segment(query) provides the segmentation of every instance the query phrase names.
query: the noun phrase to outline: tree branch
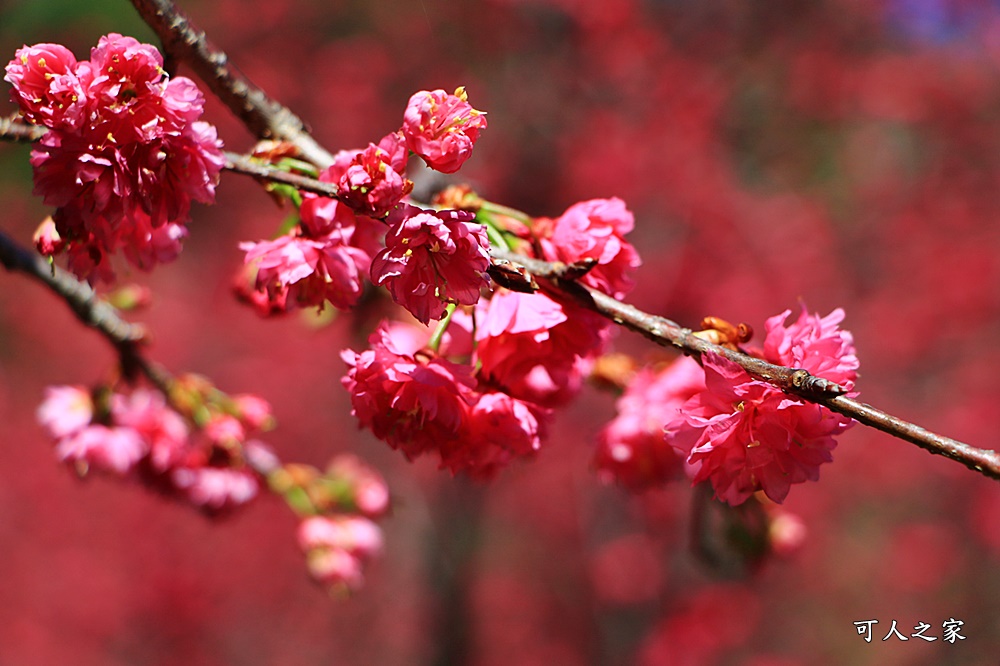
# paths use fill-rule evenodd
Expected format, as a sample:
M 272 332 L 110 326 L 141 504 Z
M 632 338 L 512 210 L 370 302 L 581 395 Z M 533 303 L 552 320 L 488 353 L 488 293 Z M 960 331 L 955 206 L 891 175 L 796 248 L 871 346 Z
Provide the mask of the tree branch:
M 9 117 L 0 118 L 0 137 L 8 141 L 15 142 L 32 143 L 42 138 L 48 130 L 44 127 L 30 124 L 19 120 L 17 114 Z
M 523 266 L 541 281 L 542 289 L 561 297 L 569 299 L 663 346 L 674 346 L 687 354 L 699 357 L 705 353 L 714 353 L 724 357 L 740 366 L 753 376 L 777 387 L 786 392 L 818 404 L 896 437 L 917 445 L 933 454 L 942 455 L 990 478 L 1000 480 L 1000 453 L 974 447 L 963 442 L 939 435 L 868 405 L 845 396 L 843 387 L 814 376 L 804 370 L 775 365 L 749 355 L 707 342 L 669 319 L 647 313 L 567 277 L 573 267 L 530 258 L 495 247 L 490 250 L 494 259 Z
M 577 282 L 579 267 L 550 263 L 494 248 L 490 250 L 495 260 L 521 265 L 543 281 L 543 288 L 564 298 L 568 298 L 664 346 L 673 346 L 695 357 L 707 352 L 719 354 L 743 367 L 750 374 L 789 393 L 821 405 L 936 454 L 950 458 L 990 478 L 1000 480 L 1000 454 L 939 435 L 845 396 L 843 387 L 800 369 L 783 367 L 707 342 L 669 319 L 645 312 Z M 295 145 L 303 156 L 322 168 L 332 163 L 332 155 L 316 143 L 299 117 L 264 93 L 228 64 L 228 56 L 209 43 L 204 33 L 194 27 L 170 0 L 131 0 L 142 17 L 161 38 L 164 50 L 177 59 L 184 60 L 258 137 L 283 139 Z M 288 184 L 324 196 L 336 197 L 337 189 L 331 184 L 280 170 L 233 153 L 226 153 L 227 169 L 260 179 Z M 121 353 L 124 368 L 134 355 L 145 364 L 135 350 L 136 341 L 121 341 L 101 322 L 112 325 L 114 317 L 92 323 L 93 311 L 100 311 L 88 286 L 80 285 L 88 296 L 73 296 L 74 290 L 65 282 L 66 296 L 54 284 L 49 287 L 64 297 L 84 323 L 99 329 Z M 0 138 L 16 141 L 36 141 L 45 131 L 5 118 L 0 121 Z M 11 241 L 4 235 L 0 244 L 4 265 L 13 270 L 22 270 L 50 284 L 16 252 L 11 256 Z M 37 256 L 47 275 L 50 267 Z M 57 272 L 61 283 L 69 275 Z
M 39 255 L 18 244 L 0 230 L 0 262 L 9 271 L 19 271 L 42 283 L 66 302 L 79 320 L 87 326 L 98 331 L 118 351 L 123 374 L 130 378 L 140 373 L 167 396 L 173 378 L 161 368 L 149 362 L 140 352 L 140 348 L 146 341 L 146 332 L 143 326 L 126 322 L 114 307 L 99 297 L 90 286 L 63 269 L 49 263 Z
M 187 62 L 218 98 L 232 110 L 257 138 L 283 139 L 296 146 L 304 158 L 323 168 L 333 163 L 333 156 L 311 137 L 303 121 L 289 109 L 272 99 L 231 65 L 226 54 L 209 42 L 204 32 L 200 30 L 169 0 L 130 0 L 141 17 L 159 37 L 165 52 L 176 59 Z
M 338 198 L 338 189 L 334 184 L 282 170 L 240 154 L 226 151 L 225 156 L 227 161 L 225 168 L 233 172 L 251 176 L 263 180 L 290 185 L 301 191 L 314 193 L 325 197 Z

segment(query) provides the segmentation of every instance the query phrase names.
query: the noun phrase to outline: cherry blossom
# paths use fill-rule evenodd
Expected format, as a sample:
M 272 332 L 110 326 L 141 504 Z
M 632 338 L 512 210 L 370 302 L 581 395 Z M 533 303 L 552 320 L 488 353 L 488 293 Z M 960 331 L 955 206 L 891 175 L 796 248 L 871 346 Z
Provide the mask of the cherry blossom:
M 473 108 L 469 103 L 465 87 L 460 87 L 451 95 L 442 90 L 420 91 L 411 96 L 404 114 L 403 132 L 407 147 L 424 160 L 430 168 L 445 173 L 455 173 L 470 156 L 480 131 L 486 128 L 487 122 L 484 113 Z
M 32 150 L 31 163 L 34 169 L 34 192 L 58 209 L 52 218 L 61 243 L 40 243 L 39 248 L 54 254 L 64 248 L 70 254 L 69 269 L 90 281 L 113 280 L 114 273 L 107 258 L 121 249 L 132 264 L 144 270 L 177 257 L 193 201 L 212 204 L 224 158 L 215 128 L 201 120 L 205 99 L 194 83 L 185 77 L 167 78 L 159 52 L 151 45 L 114 33 L 102 37 L 88 61 L 79 62 L 64 48 L 50 43 L 21 48 L 6 69 L 6 79 L 13 84 L 13 97 L 27 120 L 50 128 Z
M 281 313 L 292 307 L 323 306 L 326 301 L 341 309 L 347 309 L 357 304 L 363 289 L 363 277 L 367 274 L 381 232 L 380 225 L 367 217 L 355 214 L 344 204 L 332 199 L 309 196 L 304 199 L 300 209 L 301 225 L 274 240 L 241 243 L 239 248 L 246 252 L 245 262 L 256 267 L 255 288 L 262 315 Z
M 383 323 L 369 337 L 370 348 L 360 353 L 348 349 L 340 353 L 349 370 L 341 381 L 350 394 L 354 414 L 361 425 L 394 448 L 400 449 L 409 459 L 436 449 L 443 443 L 455 438 L 465 425 L 470 401 L 468 392 L 475 384 L 470 368 L 419 352 L 415 355 L 404 354 L 395 344 Z
M 484 226 L 475 222 L 472 212 L 446 210 L 440 211 L 424 210 L 404 204 L 392 212 L 388 220 L 390 226 L 385 239 L 386 247 L 376 255 L 371 265 L 371 277 L 374 284 L 387 286 L 394 299 L 422 323 L 443 317 L 448 303 L 471 305 L 479 300 L 481 289 L 488 287 L 489 246 Z
M 665 425 L 677 418 L 680 409 L 692 396 L 705 389 L 704 372 L 697 362 L 687 357 L 681 357 L 662 370 L 642 369 L 629 381 L 624 393 L 616 402 L 617 416 L 599 432 L 595 461 L 599 476 L 605 483 L 614 481 L 631 490 L 641 490 L 659 485 L 684 473 L 684 456 L 664 441 L 663 430 Z
M 617 298 L 623 298 L 634 285 L 632 273 L 642 264 L 637 251 L 623 236 L 634 228 L 634 217 L 620 198 L 590 200 L 574 204 L 556 219 L 537 218 L 533 226 L 533 231 L 542 250 L 542 257 L 547 260 L 568 263 L 589 260 L 595 261 L 597 265 L 581 278 L 582 282 Z
M 581 363 L 601 349 L 608 326 L 607 321 L 591 312 L 558 303 L 542 293 L 524 294 L 500 289 L 487 301 L 480 302 L 477 308 L 476 359 L 480 364 L 483 377 L 500 386 L 512 396 L 548 407 L 565 403 L 577 392 L 582 383 L 583 369 Z
M 366 518 L 358 516 L 310 516 L 299 523 L 298 538 L 300 547 L 306 555 L 310 573 L 318 582 L 335 587 L 344 586 L 349 590 L 358 589 L 363 583 L 363 565 L 381 552 L 383 545 L 382 533 L 378 526 Z
M 666 425 L 667 441 L 687 455 L 694 482 L 709 481 L 719 498 L 733 505 L 742 503 L 754 492 L 761 490 L 772 500 L 779 503 L 784 500 L 792 484 L 818 480 L 820 464 L 832 461 L 831 452 L 836 445 L 835 437 L 851 426 L 853 421 L 818 405 L 797 400 L 766 383 L 753 378 L 733 362 L 713 354 L 704 354 L 701 359 L 705 372 L 706 389 L 685 403 L 679 416 Z
M 850 390 L 856 379 L 859 362 L 854 350 L 852 334 L 838 327 L 846 315 L 839 307 L 825 317 L 808 313 L 804 305 L 798 319 L 788 327 L 783 324 L 792 311 L 788 310 L 767 320 L 765 326 L 764 356 L 771 363 L 804 369 L 817 376 L 833 381 Z
M 336 184 L 339 189 L 339 199 L 358 213 L 378 218 L 383 217 L 403 199 L 412 189 L 413 183 L 405 178 L 406 158 L 406 148 L 401 135 L 397 132 L 384 136 L 378 144 L 371 143 L 364 149 L 341 151 L 334 155 L 334 163 L 320 174 L 320 180 Z
M 466 428 L 453 440 L 440 444 L 441 466 L 450 469 L 453 473 L 464 472 L 476 478 L 489 479 L 515 459 L 532 455 L 540 449 L 545 433 L 545 417 L 549 411 L 499 392 L 490 392 L 476 395 L 474 404 L 470 408 Z

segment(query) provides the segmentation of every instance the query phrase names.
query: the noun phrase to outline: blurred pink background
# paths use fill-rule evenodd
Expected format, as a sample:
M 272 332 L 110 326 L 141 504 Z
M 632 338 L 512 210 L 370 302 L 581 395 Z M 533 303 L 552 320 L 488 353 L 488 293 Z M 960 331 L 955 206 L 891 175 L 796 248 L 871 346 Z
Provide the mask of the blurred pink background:
M 265 496 L 240 514 L 217 523 L 130 485 L 96 477 L 80 482 L 57 462 L 33 415 L 47 384 L 91 384 L 111 376 L 115 356 L 95 333 L 83 329 L 57 299 L 19 274 L 0 277 L 0 664 L 484 664 L 860 664 L 996 664 L 1000 648 L 1000 485 L 861 425 L 845 434 L 819 482 L 794 487 L 783 507 L 803 520 L 809 535 L 800 550 L 748 572 L 708 567 L 691 551 L 691 490 L 683 483 L 638 498 L 598 483 L 589 467 L 594 435 L 614 413 L 612 396 L 590 388 L 556 419 L 550 441 L 534 461 L 513 466 L 488 486 L 451 478 L 426 460 L 412 464 L 355 426 L 341 382 L 340 348 L 362 345 L 371 324 L 345 316 L 320 329 L 309 315 L 266 322 L 232 299 L 229 281 L 243 259 L 236 243 L 270 236 L 284 216 L 252 180 L 225 173 L 215 208 L 197 207 L 181 259 L 150 274 L 127 276 L 154 289 L 153 307 L 135 316 L 154 331 L 153 356 L 172 370 L 204 373 L 225 391 L 258 393 L 273 403 L 280 426 L 267 437 L 283 458 L 321 465 L 335 452 L 354 450 L 387 476 L 396 510 L 385 522 L 387 553 L 370 568 L 368 586 L 348 602 L 332 601 L 310 581 L 294 540 L 295 519 L 279 501 Z M 489 126 L 460 175 L 489 199 L 552 217 L 579 200 L 620 195 L 637 215 L 634 243 L 645 260 L 631 302 L 692 327 L 708 314 L 754 325 L 802 300 L 815 312 L 845 307 L 861 361 L 860 398 L 939 432 L 995 449 L 1000 383 L 1000 4 L 983 0 L 905 0 L 742 3 L 674 0 L 518 0 L 350 2 L 191 0 L 182 5 L 250 78 L 305 118 L 328 149 L 354 148 L 397 128 L 412 91 L 466 85 L 473 105 L 489 113 Z M 62 42 L 81 56 L 105 33 L 115 31 L 157 43 L 127 2 L 6 1 L 0 7 L 0 51 L 10 57 L 23 43 Z M 47 211 L 31 193 L 27 146 L 1 145 L 0 186 L 4 230 L 25 243 Z M 252 138 L 214 101 L 207 112 L 231 150 L 247 150 Z M 665 353 L 623 331 L 614 346 L 649 361 Z M 937 641 L 882 639 L 894 619 L 907 637 L 923 621 Z M 961 619 L 966 640 L 943 642 L 941 623 Z M 878 619 L 867 644 L 853 622 Z

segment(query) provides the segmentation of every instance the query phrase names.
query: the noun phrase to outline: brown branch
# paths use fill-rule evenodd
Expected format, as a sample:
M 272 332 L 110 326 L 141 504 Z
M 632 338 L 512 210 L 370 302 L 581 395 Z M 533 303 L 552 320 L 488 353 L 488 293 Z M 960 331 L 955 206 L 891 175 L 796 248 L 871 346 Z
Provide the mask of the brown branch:
M 226 54 L 209 42 L 204 32 L 200 30 L 169 0 L 131 0 L 141 17 L 160 38 L 165 52 L 177 60 L 186 62 L 220 100 L 232 110 L 257 138 L 283 139 L 296 146 L 304 158 L 323 168 L 333 163 L 333 156 L 311 137 L 303 121 L 286 107 L 272 99 L 231 65 Z
M 716 353 L 740 365 L 752 375 L 790 393 L 822 405 L 889 434 L 956 461 L 991 478 L 1000 479 L 1000 455 L 934 433 L 843 395 L 843 387 L 803 370 L 779 366 L 703 340 L 671 320 L 646 313 L 574 280 L 586 267 L 548 263 L 495 248 L 491 251 L 495 260 L 523 266 L 543 281 L 543 288 L 574 301 L 664 346 L 674 346 L 689 354 Z M 209 42 L 169 0 L 131 0 L 142 17 L 161 38 L 165 51 L 175 58 L 188 62 L 218 97 L 232 109 L 258 138 L 281 138 L 295 145 L 304 157 L 322 168 L 332 163 L 333 157 L 309 135 L 303 122 L 287 108 L 273 100 L 228 64 L 228 57 Z M 283 183 L 325 196 L 336 197 L 337 189 L 328 183 L 278 170 L 237 154 L 227 153 L 227 169 L 257 178 Z M 122 354 L 123 365 L 135 353 L 135 342 L 120 341 L 99 323 L 90 323 L 94 312 L 102 309 L 89 304 L 95 298 L 71 296 L 72 288 L 64 297 L 84 323 L 99 329 Z M 0 138 L 16 141 L 35 141 L 45 131 L 7 118 L 0 121 Z M 0 249 L 4 265 L 13 270 L 23 270 L 47 283 L 33 266 L 10 254 L 11 242 L 3 235 Z M 497 270 L 506 274 L 511 268 L 500 263 Z M 45 268 L 42 273 L 50 272 L 47 264 L 39 258 Z
M 241 154 L 225 151 L 226 162 L 225 169 L 262 180 L 290 185 L 301 191 L 309 192 L 332 198 L 338 198 L 338 188 L 333 184 L 279 169 Z
M 624 327 L 639 333 L 660 345 L 675 347 L 690 355 L 699 356 L 705 353 L 714 353 L 733 361 L 753 376 L 769 383 L 790 394 L 796 395 L 923 448 L 933 454 L 943 455 L 991 478 L 1000 480 L 1000 453 L 974 447 L 968 444 L 936 434 L 866 404 L 842 395 L 845 389 L 834 383 L 814 376 L 804 370 L 775 365 L 749 355 L 707 342 L 669 319 L 647 313 L 565 276 L 573 273 L 573 267 L 526 257 L 494 247 L 490 252 L 495 260 L 524 266 L 534 276 L 542 279 L 542 288 L 562 298 L 568 298 Z
M 141 353 L 140 348 L 146 341 L 145 327 L 125 321 L 114 307 L 96 295 L 91 287 L 63 269 L 48 263 L 43 257 L 18 244 L 0 230 L 0 261 L 7 270 L 21 272 L 42 283 L 64 300 L 80 321 L 87 326 L 98 331 L 118 352 L 123 375 L 133 378 L 137 372 L 146 376 L 152 384 L 167 395 L 172 378 L 167 372 L 151 363 Z
M 175 380 L 172 374 L 143 356 L 142 347 L 146 342 L 145 327 L 122 320 L 118 310 L 96 295 L 91 287 L 63 269 L 50 264 L 38 254 L 20 245 L 0 230 L 0 263 L 9 271 L 21 272 L 42 283 L 61 298 L 70 308 L 81 322 L 99 332 L 118 352 L 123 376 L 131 380 L 140 373 L 173 404 L 174 393 L 171 389 Z M 257 460 L 250 456 L 243 456 L 244 462 L 264 479 L 275 469 L 260 464 L 267 462 Z
M 31 143 L 39 140 L 48 131 L 46 127 L 33 125 L 20 120 L 17 115 L 9 117 L 0 118 L 0 137 L 7 141 L 16 142 Z

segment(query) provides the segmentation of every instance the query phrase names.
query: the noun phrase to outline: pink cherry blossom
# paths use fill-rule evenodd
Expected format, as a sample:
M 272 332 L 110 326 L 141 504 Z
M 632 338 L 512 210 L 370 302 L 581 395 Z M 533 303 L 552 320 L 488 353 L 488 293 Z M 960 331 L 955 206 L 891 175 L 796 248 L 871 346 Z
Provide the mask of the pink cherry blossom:
M 340 454 L 330 461 L 326 468 L 326 476 L 334 481 L 339 486 L 343 485 L 348 487 L 354 505 L 365 517 L 374 518 L 381 516 L 388 510 L 390 501 L 389 490 L 381 475 L 353 454 Z
M 130 428 L 140 434 L 147 445 L 151 466 L 158 472 L 164 471 L 178 464 L 185 459 L 188 447 L 189 429 L 181 416 L 167 406 L 165 399 L 159 392 L 143 389 L 136 389 L 130 395 L 114 394 L 111 398 L 111 415 L 114 422 L 118 425 Z
M 544 418 L 548 411 L 500 392 L 476 394 L 475 402 L 470 410 L 466 428 L 459 436 L 441 444 L 441 466 L 450 469 L 452 473 L 465 472 L 474 478 L 489 479 L 516 458 L 530 456 L 539 450 L 544 436 Z
M 541 248 L 545 260 L 572 263 L 583 260 L 594 260 L 598 264 L 582 278 L 582 282 L 617 298 L 623 298 L 635 284 L 631 274 L 642 264 L 636 249 L 623 237 L 634 228 L 634 218 L 621 199 L 613 198 L 590 200 L 575 204 L 554 220 L 543 218 L 536 220 L 533 230 Z
M 474 214 L 463 211 L 427 211 L 404 204 L 388 217 L 390 226 L 385 239 L 386 247 L 374 257 L 371 267 L 371 278 L 374 283 L 388 288 L 394 300 L 408 310 L 422 323 L 444 317 L 447 303 L 471 305 L 478 301 L 482 289 L 488 286 L 489 247 L 485 227 L 473 221 Z
M 342 309 L 351 308 L 358 300 L 363 289 L 361 267 L 370 263 L 370 257 L 363 251 L 348 244 L 340 232 L 317 240 L 291 235 L 282 236 L 274 240 L 240 244 L 240 248 L 246 252 L 246 263 L 257 263 L 256 289 L 267 292 L 271 301 L 280 300 L 288 305 L 294 304 L 299 307 L 321 306 L 327 301 Z
M 114 279 L 109 257 L 121 249 L 130 263 L 147 271 L 159 263 L 174 260 L 180 251 L 192 202 L 212 203 L 224 158 L 214 126 L 200 121 L 205 99 L 194 83 L 185 77 L 166 78 L 159 52 L 153 46 L 113 33 L 102 38 L 88 61 L 77 62 L 65 48 L 46 44 L 22 48 L 8 66 L 6 78 L 14 85 L 14 96 L 26 118 L 51 128 L 33 148 L 30 160 L 34 169 L 34 192 L 58 210 L 52 217 L 61 243 L 49 243 L 39 246 L 50 255 L 66 249 L 70 270 L 91 281 Z
M 305 552 L 310 573 L 318 582 L 335 587 L 344 586 L 348 589 L 358 589 L 363 583 L 363 568 L 366 563 L 381 552 L 383 543 L 382 531 L 368 519 L 357 516 L 311 516 L 300 523 L 298 534 L 300 548 Z
M 684 457 L 664 441 L 663 432 L 664 426 L 678 417 L 681 406 L 696 394 L 705 389 L 704 371 L 697 362 L 688 357 L 681 357 L 659 372 L 649 369 L 641 369 L 630 382 L 616 404 L 618 415 L 599 433 L 595 462 L 599 478 L 606 483 L 614 481 L 631 490 L 640 490 L 657 486 L 683 473 Z
M 31 122 L 51 128 L 78 129 L 86 119 L 88 99 L 84 83 L 77 75 L 78 64 L 74 55 L 62 45 L 42 43 L 17 49 L 13 60 L 6 66 L 5 80 L 12 84 L 12 100 L 19 105 L 25 118 Z
M 666 425 L 667 442 L 688 455 L 693 481 L 710 481 L 717 497 L 733 505 L 741 504 L 754 492 L 761 490 L 772 500 L 780 503 L 785 499 L 791 484 L 818 479 L 820 464 L 832 461 L 831 452 L 836 444 L 834 437 L 851 426 L 853 421 L 817 405 L 796 400 L 770 385 L 754 379 L 735 363 L 713 354 L 701 356 L 706 378 L 706 389 L 693 397 L 681 409 L 681 415 Z
M 189 467 L 179 466 L 171 470 L 170 479 L 178 491 L 193 505 L 211 513 L 233 508 L 245 504 L 255 498 L 259 491 L 260 484 L 258 478 L 248 469 L 236 469 L 225 467 Z
M 240 421 L 245 424 L 247 428 L 254 430 L 264 430 L 273 427 L 274 421 L 271 405 L 262 397 L 252 394 L 240 394 L 231 396 Z
M 81 387 L 75 386 L 51 386 L 46 388 L 44 401 L 39 407 L 36 413 L 38 421 L 52 438 L 60 439 L 80 430 L 91 423 L 93 417 L 94 407 L 90 392 Z
M 151 218 L 154 227 L 159 227 L 168 222 L 186 218 L 193 201 L 209 204 L 214 202 L 218 175 L 225 165 L 225 159 L 220 150 L 221 145 L 214 126 L 203 122 L 194 122 L 186 126 L 179 134 L 155 138 L 119 149 L 129 172 L 124 178 L 134 190 L 131 203 Z
M 403 132 L 407 147 L 422 158 L 431 168 L 444 173 L 455 173 L 470 156 L 480 131 L 486 128 L 487 122 L 484 113 L 473 108 L 469 103 L 465 89 L 460 87 L 451 95 L 442 90 L 416 92 L 410 99 L 404 114 Z
M 783 324 L 792 311 L 788 310 L 768 319 L 765 325 L 764 357 L 770 362 L 785 366 L 804 369 L 815 375 L 835 382 L 849 390 L 853 388 L 859 365 L 851 333 L 838 327 L 846 315 L 839 307 L 822 319 L 818 314 L 810 315 L 804 305 L 798 319 L 788 327 Z
M 475 359 L 481 364 L 481 375 L 514 397 L 550 407 L 564 403 L 576 393 L 583 381 L 581 361 L 599 352 L 608 328 L 607 321 L 591 312 L 557 303 L 543 293 L 525 294 L 499 289 L 490 300 L 481 302 L 477 308 L 476 349 Z
M 464 426 L 469 408 L 468 390 L 475 386 L 470 368 L 421 353 L 414 356 L 401 353 L 388 334 L 385 326 L 381 324 L 369 338 L 370 348 L 360 353 L 349 349 L 342 351 L 341 356 L 349 369 L 342 382 L 350 394 L 354 414 L 362 426 L 370 429 L 376 437 L 401 450 L 409 459 L 437 449 L 441 444 L 457 436 Z
M 82 465 L 82 471 L 92 468 L 125 476 L 148 451 L 148 445 L 138 432 L 129 427 L 110 427 L 99 424 L 92 424 L 72 433 L 58 441 L 56 447 L 57 458 L 61 461 Z
M 335 517 L 313 516 L 300 523 L 298 535 L 300 547 L 306 550 L 325 547 L 343 550 L 366 557 L 377 555 L 382 549 L 383 541 L 380 529 L 369 519 L 359 516 L 339 516 Z
M 382 218 L 412 190 L 413 183 L 405 178 L 406 150 L 401 135 L 397 132 L 385 136 L 378 144 L 371 144 L 365 149 L 338 152 L 334 157 L 334 163 L 320 174 L 320 180 L 336 184 L 339 188 L 338 199 L 348 205 L 357 213 Z
M 257 293 L 244 295 L 266 316 L 283 312 L 292 307 L 322 306 L 327 301 L 339 308 L 346 309 L 356 304 L 363 290 L 363 276 L 367 274 L 373 254 L 381 247 L 380 239 L 384 225 L 362 215 L 355 215 L 347 205 L 334 199 L 306 195 L 300 207 L 300 226 L 275 240 L 239 244 L 246 253 L 245 262 L 256 267 L 255 288 Z

